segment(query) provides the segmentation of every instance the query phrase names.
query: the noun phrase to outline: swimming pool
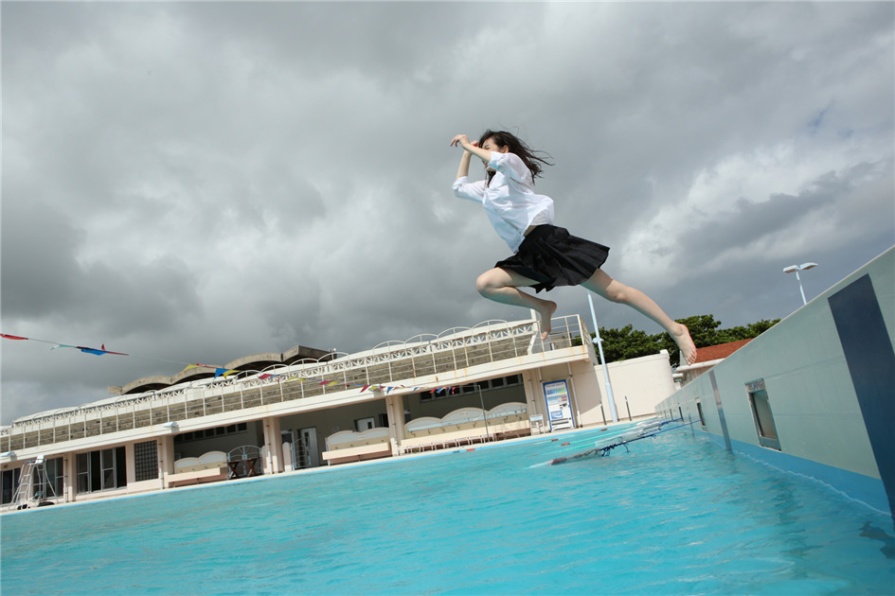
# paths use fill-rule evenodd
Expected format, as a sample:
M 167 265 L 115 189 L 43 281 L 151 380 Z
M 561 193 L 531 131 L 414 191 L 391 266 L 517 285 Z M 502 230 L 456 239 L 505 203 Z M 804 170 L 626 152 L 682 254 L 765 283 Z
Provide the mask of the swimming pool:
M 594 429 L 456 451 L 90 503 L 14 513 L 2 517 L 2 589 L 7 594 L 138 593 L 286 593 L 327 594 L 390 593 L 438 594 L 527 593 L 891 593 L 895 584 L 895 549 L 891 518 L 812 481 L 782 473 L 741 456 L 730 455 L 698 431 L 682 428 L 617 449 L 608 458 L 585 458 L 557 466 L 539 465 L 592 447 L 594 439 L 624 431 L 621 426 L 606 432 Z

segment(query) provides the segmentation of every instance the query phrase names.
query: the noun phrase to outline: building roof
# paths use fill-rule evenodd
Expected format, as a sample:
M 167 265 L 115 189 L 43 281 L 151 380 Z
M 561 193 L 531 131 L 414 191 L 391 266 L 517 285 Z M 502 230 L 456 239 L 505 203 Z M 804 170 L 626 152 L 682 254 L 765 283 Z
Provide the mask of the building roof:
M 324 361 L 333 359 L 337 356 L 333 352 L 302 346 L 297 346 L 283 353 L 271 352 L 243 356 L 225 364 L 222 368 L 227 370 L 248 371 L 261 371 L 276 365 L 285 366 L 304 360 Z M 208 366 L 189 367 L 171 376 L 151 376 L 137 379 L 125 385 L 109 387 L 109 392 L 113 395 L 129 395 L 167 388 L 182 383 L 204 379 L 215 378 L 218 374 L 215 368 Z
M 752 338 L 704 347 L 699 347 L 697 351 L 697 358 L 694 365 L 711 361 L 720 360 L 729 356 L 752 340 Z

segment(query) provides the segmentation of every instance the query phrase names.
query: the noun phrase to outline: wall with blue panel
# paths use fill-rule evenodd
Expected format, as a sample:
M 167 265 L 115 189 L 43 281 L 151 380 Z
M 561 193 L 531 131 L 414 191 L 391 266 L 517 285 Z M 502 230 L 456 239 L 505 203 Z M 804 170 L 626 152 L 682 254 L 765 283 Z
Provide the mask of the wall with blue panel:
M 882 511 L 895 511 L 895 323 L 895 247 L 859 269 L 661 403 L 657 410 L 664 415 L 684 416 L 685 420 L 699 420 L 701 410 L 704 425 L 695 423 L 725 447 L 742 452 L 780 468 L 812 476 Z

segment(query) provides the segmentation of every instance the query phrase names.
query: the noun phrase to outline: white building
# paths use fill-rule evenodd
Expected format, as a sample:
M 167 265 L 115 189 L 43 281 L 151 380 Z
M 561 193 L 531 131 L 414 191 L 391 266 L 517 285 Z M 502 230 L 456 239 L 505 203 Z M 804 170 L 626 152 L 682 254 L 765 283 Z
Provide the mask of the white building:
M 142 492 L 258 474 L 276 474 L 303 468 L 382 457 L 588 425 L 604 424 L 602 384 L 595 372 L 595 354 L 580 316 L 554 318 L 550 341 L 541 342 L 536 321 L 494 322 L 386 344 L 357 354 L 336 354 L 300 347 L 287 352 L 248 356 L 227 364 L 227 375 L 192 369 L 170 377 L 151 377 L 109 389 L 115 396 L 78 407 L 32 414 L 0 430 L 0 464 L 5 508 L 74 501 Z M 661 375 L 670 376 L 667 354 L 655 358 Z M 627 363 L 613 366 L 621 387 Z M 637 416 L 654 410 L 637 402 L 632 414 Z M 664 387 L 654 396 L 653 405 L 668 394 Z M 630 398 L 634 389 L 621 392 Z

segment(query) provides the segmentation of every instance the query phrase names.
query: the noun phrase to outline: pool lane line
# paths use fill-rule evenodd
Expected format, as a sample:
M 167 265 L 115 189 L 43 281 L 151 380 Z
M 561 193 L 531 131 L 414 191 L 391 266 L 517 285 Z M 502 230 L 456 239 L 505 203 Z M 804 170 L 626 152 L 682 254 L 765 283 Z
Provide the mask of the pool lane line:
M 662 429 L 662 426 L 682 419 L 678 419 L 668 422 L 660 422 L 659 430 L 648 434 L 643 434 L 637 437 L 626 440 L 622 438 L 624 434 L 618 435 L 621 440 L 616 443 L 612 443 L 601 446 L 596 446 L 592 449 L 565 457 L 556 458 L 546 463 L 549 465 L 556 465 L 565 463 L 571 460 L 578 459 L 597 453 L 602 457 L 610 456 L 611 450 L 624 445 L 626 448 L 629 443 L 648 438 L 653 438 L 663 433 L 692 425 L 698 421 L 693 421 L 673 427 Z

